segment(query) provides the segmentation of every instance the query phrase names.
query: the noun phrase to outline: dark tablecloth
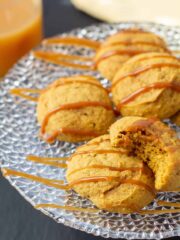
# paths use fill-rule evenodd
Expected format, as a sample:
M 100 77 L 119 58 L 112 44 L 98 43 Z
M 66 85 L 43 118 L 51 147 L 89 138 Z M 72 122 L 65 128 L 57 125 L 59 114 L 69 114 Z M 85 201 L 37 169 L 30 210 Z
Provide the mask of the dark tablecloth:
M 99 237 L 95 237 L 91 235 L 66 227 L 61 224 L 58 224 L 48 217 L 36 210 L 20 196 L 18 192 L 1 176 L 0 187 L 0 240 L 85 240 L 102 240 L 103 238 Z M 49 36 L 76 28 L 98 23 L 99 21 L 88 16 L 74 9 L 70 4 L 69 0 L 44 0 L 44 23 L 45 37 Z M 170 238 L 174 240 L 179 240 L 179 237 Z

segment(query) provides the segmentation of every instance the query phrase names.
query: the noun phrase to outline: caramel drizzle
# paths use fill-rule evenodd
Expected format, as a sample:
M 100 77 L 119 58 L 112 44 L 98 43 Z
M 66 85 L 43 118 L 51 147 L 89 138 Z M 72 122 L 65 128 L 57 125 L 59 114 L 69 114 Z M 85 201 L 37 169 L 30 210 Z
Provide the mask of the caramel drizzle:
M 92 142 L 88 142 L 87 145 L 88 146 L 93 145 L 97 145 L 103 142 L 110 142 L 110 138 L 108 136 L 107 138 L 101 139 L 97 141 Z M 81 147 L 85 147 L 84 146 L 80 146 L 78 149 Z
M 62 180 L 53 180 L 52 178 L 52 180 L 45 178 L 34 176 L 30 174 L 25 173 L 10 169 L 4 168 L 2 170 L 3 175 L 6 176 L 15 176 L 20 177 L 34 181 L 44 184 L 48 186 L 58 188 L 56 189 L 66 190 L 67 188 L 67 186 L 65 185 L 60 185 L 58 184 L 62 184 L 65 182 Z
M 110 154 L 108 153 L 115 154 L 127 154 L 127 151 L 123 150 L 114 150 L 106 149 L 108 150 L 104 149 L 91 149 L 93 150 L 82 151 L 74 153 L 71 157 L 72 160 L 72 156 L 73 157 L 86 154 L 92 154 L 90 153 L 95 154 Z
M 10 90 L 10 93 L 14 95 L 18 96 L 24 99 L 28 99 L 27 100 L 36 102 L 38 101 L 38 97 L 32 97 L 23 93 L 32 93 L 41 94 L 45 93 L 48 89 L 55 87 L 63 86 L 65 85 L 79 83 L 92 85 L 97 87 L 107 92 L 109 92 L 109 90 L 105 88 L 99 83 L 97 83 L 95 78 L 88 76 L 78 75 L 80 76 L 75 76 L 71 78 L 60 78 L 61 82 L 57 82 L 56 84 L 53 84 L 42 90 L 38 89 L 22 88 L 17 88 Z
M 100 141 L 88 142 L 86 145 L 87 146 L 92 146 L 97 145 L 103 142 L 110 142 L 110 140 L 108 136 L 107 138 L 99 140 Z M 79 150 L 85 147 L 85 145 L 80 145 L 82 146 L 80 146 L 75 150 Z
M 81 60 L 86 61 L 88 62 L 92 60 L 92 58 L 90 57 L 81 56 L 77 55 L 71 55 L 59 53 L 51 52 L 52 51 L 47 52 L 43 51 L 36 51 L 34 52 L 35 54 L 36 55 L 44 57 L 43 56 L 47 57 L 45 56 L 52 57 L 54 59 L 74 60 Z
M 101 57 L 94 61 L 97 63 L 95 63 L 95 67 L 97 67 L 100 62 L 107 59 L 108 58 L 114 55 L 121 55 L 126 55 L 127 53 L 127 51 L 112 50 L 113 51 L 109 51 L 101 56 Z M 161 54 L 163 55 L 153 56 L 147 56 L 137 60 L 139 62 L 145 60 L 147 60 L 157 58 L 162 58 L 173 59 L 178 61 L 180 60 L 176 57 L 171 55 L 165 55 Z M 133 55 L 132 53 L 132 56 L 135 55 L 142 53 L 146 53 L 149 51 L 143 52 L 141 51 L 140 53 L 140 51 L 136 53 L 136 52 L 135 50 Z M 118 53 L 116 54 L 116 51 L 120 52 L 119 53 L 119 54 Z M 115 43 L 112 45 L 116 45 Z M 165 48 L 167 51 L 169 50 Z M 109 46 L 108 44 L 107 47 Z M 113 53 L 114 51 L 114 54 Z
M 41 133 L 44 134 L 45 132 L 45 128 L 48 123 L 49 118 L 53 115 L 60 111 L 65 110 L 72 110 L 76 109 L 75 110 L 87 107 L 102 107 L 109 111 L 112 111 L 112 107 L 109 105 L 102 102 L 78 102 L 74 103 L 70 103 L 62 105 L 61 105 L 53 110 L 49 111 L 45 117 L 43 121 L 41 129 Z
M 36 51 L 33 52 L 34 57 L 35 57 L 41 60 L 53 63 L 54 64 L 60 65 L 62 66 L 75 68 L 85 70 L 92 70 L 94 69 L 93 65 L 86 65 L 70 62 L 72 61 L 65 61 L 68 60 L 76 60 L 91 61 L 92 59 L 93 58 L 84 57 L 80 56 L 70 55 L 63 54 L 50 52 Z
M 152 214 L 160 214 L 158 215 L 162 214 L 175 213 L 180 213 L 180 209 L 165 209 L 161 210 L 142 210 L 138 211 L 139 214 L 144 215 L 149 214 L 147 215 Z
M 161 54 L 163 55 L 148 56 L 146 56 L 135 61 L 133 62 L 140 62 L 145 60 L 149 60 L 158 58 L 162 59 L 162 58 L 175 60 L 179 61 L 180 60 L 176 57 L 171 55 L 165 55 Z
M 168 206 L 173 207 L 180 208 L 180 203 L 174 202 L 160 201 L 159 201 L 156 203 L 160 206 Z
M 61 105 L 53 110 L 47 113 L 42 123 L 41 130 L 41 135 L 44 135 L 45 133 L 45 129 L 48 123 L 50 117 L 60 111 L 65 110 L 70 110 L 79 109 L 87 107 L 102 107 L 109 111 L 113 111 L 112 107 L 109 105 L 102 102 L 79 102 L 75 103 L 72 103 Z M 62 133 L 68 133 L 75 134 L 83 136 L 95 136 L 100 135 L 91 131 L 85 131 L 73 129 L 67 128 L 61 128 L 61 129 L 55 132 L 54 132 L 53 136 L 48 137 L 45 139 L 50 141 Z
M 63 79 L 62 77 L 61 82 L 57 82 L 57 83 L 50 86 L 45 89 L 44 89 L 42 93 L 46 92 L 49 88 L 62 86 L 70 84 L 74 84 L 79 83 L 92 85 L 97 87 L 107 92 L 109 91 L 101 85 L 101 84 L 94 81 L 90 78 L 88 79 L 87 77 L 87 80 L 83 80 L 82 78 L 82 80 L 78 80 L 78 75 L 76 80 L 76 78 L 72 79 Z M 80 78 L 81 79 L 81 75 Z
M 130 184 L 139 186 L 145 189 L 151 193 L 151 194 L 155 195 L 155 193 L 154 189 L 153 189 L 148 185 L 142 182 L 137 180 L 131 179 L 120 180 L 120 178 L 115 176 L 97 176 L 93 177 L 81 178 L 70 183 L 69 186 L 73 187 L 73 186 L 83 183 L 96 182 L 113 181 L 113 180 L 118 182 L 120 184 L 118 185 L 125 184 Z M 110 190 L 112 190 L 111 188 Z
M 42 183 L 48 186 L 63 190 L 68 190 L 72 188 L 73 186 L 78 185 L 82 183 L 96 182 L 113 181 L 118 181 L 119 184 L 130 184 L 139 186 L 144 188 L 148 191 L 152 193 L 153 195 L 155 194 L 153 189 L 151 187 L 144 183 L 140 181 L 132 179 L 120 180 L 119 177 L 111 176 L 97 176 L 93 177 L 81 178 L 70 183 L 65 185 L 59 185 L 64 183 L 64 181 L 62 180 L 52 180 L 40 177 L 35 176 L 14 170 L 5 168 L 3 168 L 2 171 L 3 175 L 6 176 L 16 176 Z
M 88 169 L 108 169 L 112 171 L 116 171 L 121 172 L 126 171 L 130 171 L 134 172 L 139 171 L 143 171 L 143 167 L 136 167 L 122 168 L 114 167 L 103 165 L 93 165 L 91 166 L 79 168 L 69 173 L 68 176 L 69 176 L 77 172 Z
M 35 205 L 35 208 L 50 208 L 63 209 L 69 211 L 78 211 L 83 212 L 96 213 L 100 211 L 98 209 L 88 208 L 83 208 L 70 206 L 66 205 L 62 206 L 61 205 L 53 204 L 47 203 L 49 204 L 39 204 Z
M 97 67 L 100 63 L 101 62 L 113 56 L 121 55 L 125 55 L 132 56 L 143 53 L 146 53 L 150 51 L 134 50 L 127 49 L 125 50 L 110 50 L 105 53 L 97 59 L 95 61 L 95 67 Z
M 101 210 L 90 208 L 82 208 L 70 206 L 64 205 L 66 206 L 63 206 L 55 204 L 51 204 L 47 203 L 49 204 L 38 204 L 34 207 L 37 208 L 50 208 L 63 209 L 69 211 L 75 211 L 86 212 L 93 213 L 97 213 Z M 119 206 L 123 207 L 123 206 L 127 208 L 131 209 L 136 212 L 142 215 L 147 214 L 160 214 L 175 213 L 179 213 L 180 211 L 180 209 L 173 209 L 155 210 L 143 210 L 137 211 L 135 207 L 133 207 L 125 205 L 120 204 Z M 118 205 L 117 205 L 113 207 L 118 207 Z M 108 206 L 111 207 L 113 206 Z
M 134 33 L 137 34 L 135 33 L 140 34 L 138 33 L 143 34 L 151 34 L 152 36 L 152 33 L 150 32 L 148 32 L 142 29 L 136 28 L 128 28 L 130 29 L 125 29 L 121 30 L 116 33 L 117 35 L 122 33 L 125 34 L 130 34 Z M 161 39 L 158 35 L 157 37 L 159 37 Z
M 150 118 L 148 119 L 144 119 L 135 121 L 131 126 L 127 128 L 127 131 L 131 131 L 129 132 L 135 131 L 135 132 L 142 129 L 146 128 L 150 126 L 158 120 L 155 118 Z
M 52 180 L 40 177 L 39 177 L 24 173 L 9 169 L 3 168 L 2 171 L 4 176 L 11 176 L 9 175 L 17 176 L 32 180 L 38 182 L 39 182 L 48 186 L 58 188 L 56 189 L 66 190 L 70 189 L 73 186 L 82 183 L 89 182 L 106 181 L 119 180 L 119 177 L 107 176 L 83 178 L 70 183 L 69 185 L 58 185 L 64 183 L 64 181 L 60 180 Z M 34 207 L 39 208 L 46 208 L 46 207 L 63 209 L 71 211 L 76 211 L 93 212 L 97 212 L 100 210 L 96 209 L 82 208 L 78 208 L 70 206 L 62 206 L 54 204 L 39 204 Z M 141 210 L 137 212 L 140 214 L 156 214 L 175 213 L 179 213 L 180 209 L 169 209 L 165 210 Z M 154 191 L 152 188 L 140 181 L 132 179 L 126 179 L 128 180 L 124 180 L 120 181 L 120 184 L 132 184 L 143 187 L 154 195 Z M 180 203 L 173 203 L 161 201 L 157 203 L 161 206 L 169 206 L 180 207 Z
M 81 60 L 85 62 L 89 62 L 89 60 L 92 64 L 92 58 L 90 57 L 81 56 L 75 55 L 71 55 L 59 53 L 40 51 L 34 51 L 33 53 L 35 57 L 41 60 L 47 61 L 55 64 L 64 66 L 69 67 L 85 70 L 94 70 L 94 66 L 92 65 L 80 64 L 72 62 L 75 60 Z M 54 38 L 45 40 L 44 43 L 45 45 L 54 44 L 73 45 L 78 45 L 87 47 L 96 50 L 99 48 L 100 44 L 100 42 L 95 41 L 83 38 L 71 37 L 65 37 L 61 38 Z
M 125 74 L 118 79 L 112 84 L 112 88 L 114 88 L 119 82 L 128 77 L 138 76 L 138 75 L 143 73 L 149 70 L 157 68 L 166 67 L 180 68 L 180 64 L 168 63 L 154 63 L 156 64 L 152 64 L 142 67 L 139 68 L 134 71 L 130 72 L 126 74 Z
M 67 168 L 67 164 L 63 163 L 59 163 L 59 161 L 67 161 L 70 159 L 65 157 L 63 158 L 64 157 L 60 158 L 53 158 L 41 157 L 30 155 L 25 158 L 30 161 L 32 161 L 38 163 L 44 164 L 57 167 L 60 168 Z
M 127 204 L 120 202 L 116 202 L 114 205 L 106 204 L 106 207 L 108 207 L 112 209 L 113 208 L 118 208 L 118 207 L 130 209 L 132 212 L 137 212 L 138 210 L 138 208 L 133 204 Z
M 11 89 L 10 92 L 12 94 L 20 97 L 24 99 L 28 99 L 27 100 L 36 102 L 38 101 L 38 97 L 34 97 L 24 94 L 27 93 L 31 93 L 40 94 L 41 92 L 42 91 L 38 89 L 22 88 L 13 88 L 15 89 Z
M 108 58 L 112 56 L 119 55 L 126 55 L 133 56 L 142 53 L 152 52 L 151 51 L 147 51 L 126 49 L 127 50 L 110 50 L 105 53 L 100 57 L 96 60 L 94 61 L 96 62 L 95 64 L 96 68 L 100 62 L 107 59 Z M 106 47 L 108 48 L 112 46 L 124 45 L 125 46 L 132 46 L 140 44 L 143 45 L 147 45 L 157 47 L 159 47 L 170 53 L 170 51 L 164 46 L 160 43 L 140 41 L 131 42 L 129 41 L 116 41 L 118 42 L 113 42 L 107 43 L 103 49 Z M 176 59 L 178 58 L 172 56 L 171 58 Z M 170 58 L 170 56 L 166 56 L 169 58 Z M 148 59 L 148 57 L 145 57 L 146 60 L 146 58 Z M 149 57 L 149 58 L 153 58 L 154 57 Z M 163 55 L 162 55 L 163 57 L 165 56 Z
M 123 34 L 133 34 L 131 33 L 136 34 L 147 34 L 152 35 L 153 33 L 145 31 L 146 30 L 138 29 L 126 29 L 122 30 L 116 33 L 116 35 Z M 155 36 L 162 42 L 163 41 L 161 37 L 157 35 Z
M 55 44 L 71 45 L 75 45 L 88 47 L 96 50 L 99 48 L 101 43 L 97 41 L 84 38 L 72 37 L 55 37 L 57 38 L 52 38 L 44 40 L 43 43 L 44 45 Z
M 120 109 L 125 105 L 131 102 L 136 99 L 136 98 L 142 94 L 146 93 L 152 90 L 153 89 L 170 89 L 177 92 L 180 92 L 180 84 L 171 83 L 165 82 L 157 82 L 141 88 L 137 90 L 131 94 L 121 100 L 121 102 L 117 105 L 117 109 Z
M 169 50 L 165 47 L 161 45 L 163 44 L 159 43 L 152 42 L 140 41 L 132 41 L 134 42 L 128 41 L 118 41 L 114 42 L 111 42 L 107 43 L 107 47 L 111 46 L 122 45 L 129 46 L 140 45 L 138 44 L 150 46 L 159 47 L 167 51 Z
M 46 134 L 42 135 L 43 139 L 48 143 L 50 143 L 54 142 L 57 137 L 62 134 L 69 134 L 77 136 L 86 137 L 96 137 L 102 135 L 102 133 L 98 132 L 100 133 L 92 131 L 88 131 L 77 129 L 63 127 L 58 130 L 54 131 L 51 135 Z

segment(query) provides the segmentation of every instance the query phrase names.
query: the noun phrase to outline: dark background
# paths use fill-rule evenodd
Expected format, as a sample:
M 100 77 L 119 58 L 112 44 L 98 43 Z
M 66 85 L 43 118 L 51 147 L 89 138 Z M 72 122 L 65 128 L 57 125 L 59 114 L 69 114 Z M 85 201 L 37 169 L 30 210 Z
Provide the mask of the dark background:
M 14 188 L 1 176 L 0 187 L 0 240 L 85 240 L 104 240 L 100 237 L 95 237 L 79 231 L 66 227 L 61 224 L 58 224 L 48 217 L 44 215 L 38 211 L 34 210 L 32 206 L 24 200 Z M 74 9 L 70 4 L 70 0 L 44 0 L 44 23 L 45 37 L 49 36 L 76 28 L 98 23 L 99 21 L 88 16 Z M 170 239 L 176 240 L 180 239 L 179 237 Z

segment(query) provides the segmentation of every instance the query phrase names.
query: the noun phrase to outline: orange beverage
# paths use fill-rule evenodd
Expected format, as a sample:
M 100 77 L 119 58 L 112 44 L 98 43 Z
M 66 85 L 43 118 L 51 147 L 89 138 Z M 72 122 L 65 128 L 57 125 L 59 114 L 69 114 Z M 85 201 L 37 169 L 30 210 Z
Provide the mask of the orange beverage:
M 21 57 L 32 48 L 38 44 L 39 44 L 42 38 L 42 11 L 41 0 L 0 0 L 0 76 L 3 76 L 12 65 Z

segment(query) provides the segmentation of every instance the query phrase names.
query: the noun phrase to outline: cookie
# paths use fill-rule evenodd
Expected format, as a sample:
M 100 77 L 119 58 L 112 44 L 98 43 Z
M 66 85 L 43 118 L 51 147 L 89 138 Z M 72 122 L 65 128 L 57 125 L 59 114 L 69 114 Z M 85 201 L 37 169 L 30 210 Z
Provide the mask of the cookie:
M 138 117 L 124 117 L 113 124 L 110 128 L 110 136 L 112 145 L 118 148 L 123 146 L 126 147 L 127 151 L 145 162 L 153 172 L 155 176 L 155 188 L 159 191 L 168 191 L 177 190 L 180 186 L 180 142 L 177 138 L 176 133 L 166 125 L 160 121 L 155 119 L 151 119 Z
M 122 31 L 115 34 L 106 39 L 104 43 L 102 44 L 95 57 L 94 61 L 97 68 L 100 73 L 109 80 L 112 81 L 116 73 L 123 64 L 125 62 L 135 55 L 148 52 L 168 52 L 165 42 L 161 38 L 155 34 L 150 32 L 146 32 L 142 30 L 138 29 L 128 29 L 123 31 Z
M 125 63 L 117 73 L 114 78 L 112 84 L 112 89 L 113 101 L 123 116 L 136 116 L 149 117 L 153 116 L 157 117 L 161 119 L 168 118 L 176 113 L 180 108 L 180 64 L 179 60 L 175 57 L 171 55 L 163 53 L 147 53 L 135 56 Z
M 122 148 L 117 149 L 111 146 L 109 135 L 104 135 L 90 141 L 86 144 L 78 148 L 72 156 L 68 166 L 66 177 L 69 184 L 75 191 L 83 197 L 90 199 L 98 208 L 110 211 L 111 212 L 127 213 L 136 212 L 151 202 L 155 198 L 154 185 L 154 178 L 150 169 L 142 163 L 144 162 L 136 157 L 128 155 L 126 149 Z
M 62 141 L 77 142 L 91 139 L 102 134 L 106 133 L 109 127 L 115 119 L 114 113 L 110 99 L 107 90 L 100 84 L 98 80 L 90 76 L 73 76 L 71 77 L 58 79 L 47 87 L 41 94 L 38 100 L 37 111 L 37 115 L 38 121 L 41 126 L 41 136 L 45 141 L 50 143 L 55 141 L 57 139 Z

